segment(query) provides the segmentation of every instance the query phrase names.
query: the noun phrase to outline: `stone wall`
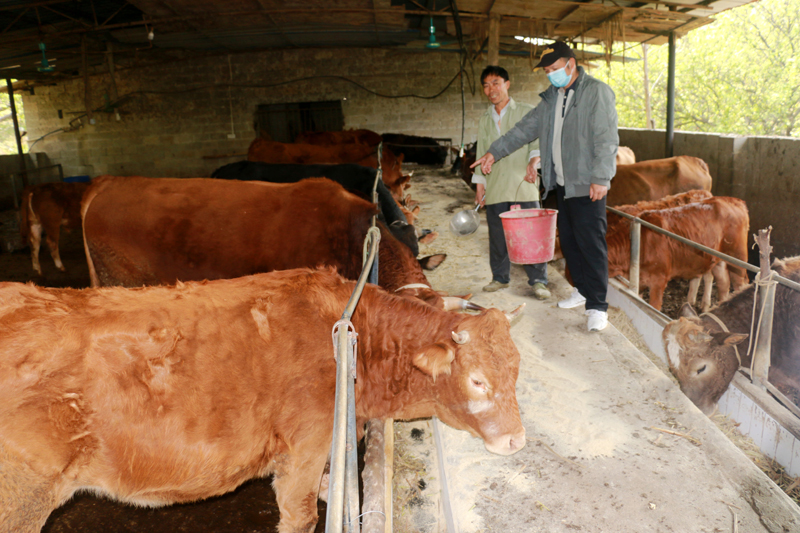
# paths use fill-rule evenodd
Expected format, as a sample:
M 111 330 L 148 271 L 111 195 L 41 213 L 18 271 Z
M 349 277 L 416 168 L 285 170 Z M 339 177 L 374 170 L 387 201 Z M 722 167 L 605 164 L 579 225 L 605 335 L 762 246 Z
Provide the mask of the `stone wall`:
M 130 93 L 131 98 L 119 108 L 120 120 L 113 113 L 95 112 L 93 125 L 84 117 L 75 131 L 53 134 L 32 145 L 31 152 L 46 152 L 52 161 L 64 165 L 65 175 L 86 174 L 93 176 L 104 174 L 187 177 L 206 176 L 220 165 L 240 159 L 242 155 L 215 159 L 203 157 L 245 153 L 255 136 L 254 117 L 258 104 L 341 100 L 346 128 L 367 128 L 379 132 L 397 132 L 452 139 L 455 146 L 461 140 L 461 107 L 460 82 L 457 78 L 440 96 L 431 99 L 379 97 L 337 77 L 346 77 L 380 94 L 431 96 L 441 92 L 458 72 L 458 54 L 438 51 L 405 51 L 374 49 L 334 49 L 330 50 L 291 50 L 233 55 L 183 61 L 132 70 L 117 70 L 116 81 L 120 97 Z M 29 140 L 33 140 L 67 125 L 84 110 L 84 83 L 81 79 L 46 87 L 37 87 L 34 95 L 23 94 Z M 519 100 L 535 103 L 548 82 L 541 73 L 532 73 L 527 59 L 503 58 L 502 64 L 510 71 L 512 80 L 511 94 Z M 478 117 L 489 105 L 477 82 L 474 96 L 466 82 L 466 142 L 475 141 Z M 110 79 L 105 73 L 91 76 L 92 106 L 102 107 L 105 93 L 110 93 Z M 277 85 L 282 82 L 308 77 L 316 78 Z M 475 77 L 484 65 L 475 64 Z
M 712 192 L 716 195 L 727 195 L 741 198 L 747 202 L 750 215 L 751 243 L 753 234 L 759 229 L 773 226 L 771 241 L 776 257 L 784 257 L 800 254 L 800 240 L 797 233 L 797 221 L 800 203 L 800 139 L 781 137 L 743 137 L 730 135 L 676 132 L 674 139 L 674 155 L 690 155 L 702 158 L 708 165 L 713 181 Z M 664 158 L 665 130 L 620 129 L 620 144 L 631 147 L 639 160 Z

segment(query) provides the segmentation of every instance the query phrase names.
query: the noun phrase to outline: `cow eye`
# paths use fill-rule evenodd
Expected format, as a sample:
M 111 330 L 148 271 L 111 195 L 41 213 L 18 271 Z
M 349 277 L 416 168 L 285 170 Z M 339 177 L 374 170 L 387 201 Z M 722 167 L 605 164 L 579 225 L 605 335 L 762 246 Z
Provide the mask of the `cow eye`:
M 487 388 L 485 384 L 482 381 L 471 378 L 471 381 L 472 385 L 478 389 L 483 392 L 486 392 Z
M 698 369 L 697 370 L 696 372 L 698 376 L 699 375 L 701 374 L 707 369 L 707 365 L 704 365 Z

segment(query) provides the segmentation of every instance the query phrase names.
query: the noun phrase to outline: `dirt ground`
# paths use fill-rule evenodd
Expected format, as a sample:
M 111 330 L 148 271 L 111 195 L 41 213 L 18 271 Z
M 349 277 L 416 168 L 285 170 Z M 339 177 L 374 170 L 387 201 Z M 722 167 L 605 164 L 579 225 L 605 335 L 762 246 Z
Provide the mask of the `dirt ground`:
M 419 226 L 440 231 L 439 240 L 421 249 L 422 254 L 448 253 L 445 263 L 428 276 L 434 287 L 456 295 L 474 293 L 474 302 L 509 310 L 524 302 L 528 306 L 511 332 L 522 358 L 517 394 L 528 440 L 527 446 L 515 455 L 503 458 L 486 452 L 481 441 L 463 432 L 443 427 L 444 460 L 455 518 L 459 531 L 550 532 L 655 532 L 800 531 L 800 510 L 686 398 L 671 380 L 612 326 L 600 333 L 587 333 L 583 307 L 565 311 L 556 307 L 556 300 L 569 294 L 571 289 L 556 269 L 549 269 L 552 300 L 543 302 L 533 299 L 521 268 L 513 266 L 511 287 L 488 295 L 479 289 L 491 280 L 485 222 L 474 236 L 457 238 L 448 231 L 447 224 L 452 213 L 473 203 L 473 195 L 460 181 L 442 172 L 416 173 L 411 193 L 422 205 Z M 441 531 L 441 522 L 432 524 L 420 517 L 408 530 Z

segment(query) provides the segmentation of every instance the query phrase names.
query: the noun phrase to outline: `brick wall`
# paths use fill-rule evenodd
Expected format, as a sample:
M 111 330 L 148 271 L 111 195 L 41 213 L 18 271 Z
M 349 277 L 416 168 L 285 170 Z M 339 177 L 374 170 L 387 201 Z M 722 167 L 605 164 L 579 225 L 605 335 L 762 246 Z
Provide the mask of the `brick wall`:
M 367 128 L 379 132 L 398 132 L 453 139 L 454 145 L 461 139 L 461 103 L 459 79 L 436 99 L 382 98 L 340 79 L 327 78 L 296 82 L 269 88 L 259 87 L 310 76 L 345 76 L 377 92 L 391 95 L 414 94 L 430 96 L 442 90 L 458 71 L 458 54 L 435 51 L 401 51 L 377 49 L 330 49 L 322 50 L 288 50 L 197 59 L 144 68 L 116 71 L 118 95 L 133 95 L 120 109 L 120 121 L 112 113 L 96 112 L 93 126 L 84 118 L 78 130 L 51 135 L 33 145 L 30 152 L 46 152 L 52 161 L 64 165 L 65 175 L 86 174 L 93 176 L 104 174 L 189 177 L 209 175 L 218 166 L 241 158 L 202 159 L 205 156 L 244 153 L 255 136 L 254 115 L 258 104 L 336 100 L 341 99 L 346 128 Z M 23 94 L 29 140 L 33 140 L 65 126 L 84 110 L 84 87 L 82 79 L 36 89 L 34 95 Z M 532 73 L 527 59 L 502 58 L 502 65 L 510 71 L 512 83 L 511 93 L 517 100 L 536 103 L 548 80 L 540 73 Z M 475 140 L 478 119 L 489 104 L 478 86 L 473 96 L 466 83 L 466 143 Z M 91 76 L 92 107 L 104 105 L 103 93 L 110 93 L 110 79 L 105 73 Z M 236 87 L 209 87 L 232 82 Z M 484 65 L 475 64 L 476 77 Z

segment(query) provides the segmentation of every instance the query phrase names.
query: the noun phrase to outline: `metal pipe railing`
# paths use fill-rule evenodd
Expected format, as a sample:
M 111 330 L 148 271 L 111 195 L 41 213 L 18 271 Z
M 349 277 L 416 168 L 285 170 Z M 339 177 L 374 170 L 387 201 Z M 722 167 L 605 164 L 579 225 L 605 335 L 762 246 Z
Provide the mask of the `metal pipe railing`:
M 359 502 L 355 404 L 356 352 L 356 332 L 350 321 L 367 281 L 378 284 L 378 254 L 380 239 L 380 231 L 377 225 L 377 216 L 374 216 L 364 243 L 364 255 L 361 273 L 340 320 L 334 326 L 334 354 L 337 361 L 334 424 L 331 452 L 327 511 L 326 516 L 326 533 L 338 533 L 344 530 L 348 533 L 359 533 Z M 378 206 L 377 183 L 382 179 L 381 158 L 383 143 L 378 145 L 376 177 L 373 186 L 373 202 Z
M 752 272 L 760 273 L 762 280 L 771 279 L 793 290 L 800 291 L 800 284 L 781 276 L 769 269 L 769 257 L 771 250 L 769 243 L 769 230 L 760 230 L 756 240 L 761 250 L 761 268 L 749 264 L 651 224 L 637 217 L 608 206 L 606 210 L 631 220 L 631 261 L 629 271 L 629 291 L 639 297 L 639 254 L 641 243 L 641 226 L 642 226 L 723 260 L 729 263 Z M 774 283 L 766 286 L 759 300 L 761 311 L 754 326 L 763 333 L 752 348 L 750 380 L 765 391 L 769 388 L 768 377 L 771 364 L 771 338 L 774 307 L 775 288 Z
M 682 243 L 700 250 L 713 256 L 723 260 L 728 263 L 755 273 L 760 272 L 759 268 L 710 248 L 663 229 L 634 216 L 611 207 L 607 206 L 606 209 L 613 213 L 631 220 L 633 224 L 639 224 L 651 230 L 674 239 Z M 800 292 L 800 283 L 788 279 L 777 274 L 773 274 L 774 279 L 783 285 Z M 637 247 L 641 244 L 637 243 Z

